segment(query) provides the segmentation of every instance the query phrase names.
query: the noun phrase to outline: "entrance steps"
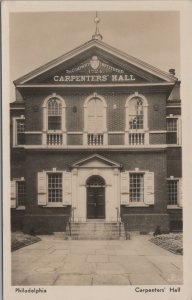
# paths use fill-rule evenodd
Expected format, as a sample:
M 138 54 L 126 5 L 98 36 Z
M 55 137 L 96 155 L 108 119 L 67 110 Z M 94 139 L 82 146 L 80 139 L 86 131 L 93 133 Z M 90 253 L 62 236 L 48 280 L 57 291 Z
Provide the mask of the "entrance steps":
M 68 237 L 72 239 L 73 240 L 113 240 L 126 239 L 126 237 L 123 223 L 118 224 L 116 223 L 110 223 L 99 220 L 100 221 L 92 221 L 77 223 L 72 223 L 71 226 L 71 236 L 70 236 L 68 231 Z

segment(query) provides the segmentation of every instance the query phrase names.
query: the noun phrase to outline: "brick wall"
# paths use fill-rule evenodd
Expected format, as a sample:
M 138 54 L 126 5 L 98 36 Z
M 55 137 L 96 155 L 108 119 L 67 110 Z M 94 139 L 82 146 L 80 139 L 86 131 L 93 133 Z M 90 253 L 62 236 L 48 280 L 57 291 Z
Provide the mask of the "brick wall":
M 126 213 L 122 210 L 122 220 L 125 224 L 127 231 L 138 231 L 142 233 L 145 233 L 154 232 L 157 226 L 160 226 L 161 232 L 165 233 L 169 232 L 169 215 L 167 214 L 154 214 L 142 213 L 138 214 Z
M 151 133 L 149 136 L 149 143 L 152 144 L 166 144 L 166 133 Z
M 90 155 L 95 153 L 95 151 L 84 152 L 80 153 L 73 151 L 68 152 L 54 151 L 50 151 L 47 153 L 43 151 L 34 152 L 30 150 L 26 158 L 25 167 L 27 171 L 26 178 L 26 191 L 28 196 L 27 203 L 28 211 L 33 212 L 41 212 L 46 210 L 37 205 L 37 172 L 44 170 L 52 170 L 52 168 L 56 168 L 59 170 L 68 170 L 74 162 L 75 162 Z M 109 153 L 102 151 L 104 152 L 97 152 L 101 155 L 122 164 L 125 170 L 134 170 L 135 168 L 139 168 L 142 170 L 148 170 L 155 173 L 155 204 L 151 209 L 150 207 L 151 212 L 166 212 L 166 154 L 163 152 L 159 152 L 155 153 L 147 152 L 138 153 L 132 152 L 124 153 L 126 152 L 117 152 Z
M 175 147 L 171 147 L 167 149 L 167 176 L 170 177 L 170 176 L 179 177 L 179 178 L 182 177 L 182 157 L 181 148 Z
M 98 92 L 98 94 L 104 97 L 107 103 L 107 126 L 109 131 L 123 131 L 125 128 L 125 106 L 126 100 L 130 94 L 128 93 L 115 92 L 111 93 L 107 92 Z M 82 131 L 84 126 L 84 109 L 83 107 L 85 99 L 94 93 L 90 90 L 90 92 L 84 93 L 80 92 L 77 94 L 69 95 L 68 93 L 58 92 L 56 93 L 61 96 L 65 99 L 66 107 L 66 127 L 68 131 Z M 35 92 L 31 91 L 24 95 L 26 106 L 26 131 L 41 131 L 43 124 L 43 111 L 42 106 L 45 98 L 53 93 L 55 91 L 50 91 L 44 92 L 36 90 Z M 147 98 L 148 102 L 148 121 L 150 130 L 166 130 L 166 95 L 162 93 L 142 93 Z

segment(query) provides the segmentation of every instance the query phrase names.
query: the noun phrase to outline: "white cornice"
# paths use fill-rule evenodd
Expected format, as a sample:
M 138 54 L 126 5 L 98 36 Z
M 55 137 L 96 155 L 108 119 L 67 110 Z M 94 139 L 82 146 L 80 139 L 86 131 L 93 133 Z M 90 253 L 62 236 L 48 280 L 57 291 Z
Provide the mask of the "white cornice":
M 21 84 L 23 84 L 32 79 L 53 68 L 58 66 L 58 65 L 63 63 L 68 60 L 71 59 L 87 50 L 88 50 L 95 47 L 104 51 L 137 67 L 168 82 L 176 82 L 177 78 L 153 66 L 123 52 L 101 41 L 95 40 L 91 40 L 86 43 L 80 46 L 50 62 L 40 67 L 25 75 L 14 81 L 14 84 L 17 86 Z
M 17 87 L 22 88 L 33 88 L 31 87 L 40 88 L 65 88 L 63 87 L 70 88 L 75 88 L 73 87 L 80 88 L 85 88 L 89 87 L 93 88 L 102 87 L 132 87 L 157 86 L 172 86 L 176 83 L 170 82 L 163 82 L 161 83 L 140 83 L 130 84 L 126 83 L 118 84 L 81 84 L 83 85 L 77 84 L 72 85 L 74 84 L 69 85 L 61 84 L 39 84 L 18 84 Z

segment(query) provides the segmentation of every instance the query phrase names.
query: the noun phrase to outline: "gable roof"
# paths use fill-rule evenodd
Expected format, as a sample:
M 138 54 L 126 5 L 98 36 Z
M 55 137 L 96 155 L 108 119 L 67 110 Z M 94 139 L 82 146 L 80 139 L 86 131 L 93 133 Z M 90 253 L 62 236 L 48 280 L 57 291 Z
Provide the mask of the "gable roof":
M 143 61 L 125 53 L 107 44 L 100 40 L 92 39 L 67 53 L 38 68 L 21 77 L 14 81 L 14 85 L 24 85 L 32 80 L 37 77 L 49 72 L 60 65 L 79 56 L 87 51 L 94 49 L 105 52 L 110 55 L 136 68 L 140 69 L 140 70 L 158 78 L 166 83 L 174 84 L 177 78 L 169 73 L 163 71 Z
M 78 162 L 73 163 L 72 167 L 79 167 L 87 163 L 88 162 L 95 160 L 95 159 L 101 161 L 107 165 L 112 166 L 110 167 L 120 168 L 121 166 L 122 165 L 114 161 L 108 159 L 98 154 L 94 154 L 92 155 L 87 157 L 77 161 Z

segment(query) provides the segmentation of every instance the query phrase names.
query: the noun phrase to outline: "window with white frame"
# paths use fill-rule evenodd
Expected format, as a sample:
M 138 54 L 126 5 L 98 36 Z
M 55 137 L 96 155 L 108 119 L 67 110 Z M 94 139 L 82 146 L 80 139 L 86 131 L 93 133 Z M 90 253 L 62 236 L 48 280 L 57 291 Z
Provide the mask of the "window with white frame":
M 26 195 L 25 186 L 25 181 L 18 181 L 16 182 L 16 186 L 17 202 L 17 206 L 25 206 L 25 199 Z
M 20 116 L 22 117 L 14 117 L 13 120 L 13 146 L 21 146 L 25 144 L 25 120 L 24 116 Z
M 54 97 L 50 99 L 49 98 L 48 105 L 48 130 L 61 130 L 61 125 L 62 109 L 61 100 L 55 97 Z
M 60 207 L 64 205 L 71 205 L 72 189 L 72 180 L 71 173 L 72 172 L 52 170 L 54 171 L 42 171 L 37 173 L 37 199 L 38 205 L 40 205 L 46 207 L 52 206 L 55 207 Z
M 167 144 L 178 144 L 178 118 L 167 118 Z
M 129 96 L 126 102 L 125 109 L 126 107 L 126 129 L 125 127 L 126 135 L 126 143 L 130 145 L 143 145 L 148 143 L 149 136 L 148 129 L 147 115 L 148 111 L 148 104 L 146 98 L 142 95 L 136 93 L 130 96 Z M 128 131 L 128 136 L 127 134 Z
M 61 145 L 65 144 L 66 142 L 65 119 L 65 109 L 66 107 L 64 99 L 60 96 L 55 93 L 51 94 L 53 95 L 47 97 L 44 102 L 43 105 L 43 138 L 42 140 L 44 145 L 54 146 Z
M 121 204 L 131 206 L 143 206 L 154 205 L 155 201 L 155 197 L 154 188 L 155 181 L 154 172 L 143 170 L 139 171 L 127 171 L 121 172 Z
M 132 173 L 134 174 L 130 174 L 129 179 L 129 188 L 130 198 L 130 202 L 143 202 L 144 200 L 144 174 L 142 173 Z
M 11 208 L 25 208 L 26 190 L 26 184 L 24 178 L 20 178 L 22 179 L 16 179 L 11 181 Z
M 84 109 L 84 144 L 86 144 L 90 146 L 98 146 L 106 144 L 106 108 L 107 106 L 105 100 L 102 96 L 97 95 L 97 93 L 94 93 L 94 94 L 90 96 L 85 100 Z
M 143 106 L 143 102 L 141 98 L 139 97 L 135 97 L 131 99 L 129 103 L 129 129 L 143 129 L 144 124 L 143 123 L 144 119 Z
M 169 180 L 167 181 L 168 189 L 168 205 L 178 205 L 178 196 L 179 184 L 179 180 Z
M 62 202 L 62 193 L 63 195 L 62 186 L 62 173 L 48 173 L 48 202 L 54 203 L 57 202 Z

